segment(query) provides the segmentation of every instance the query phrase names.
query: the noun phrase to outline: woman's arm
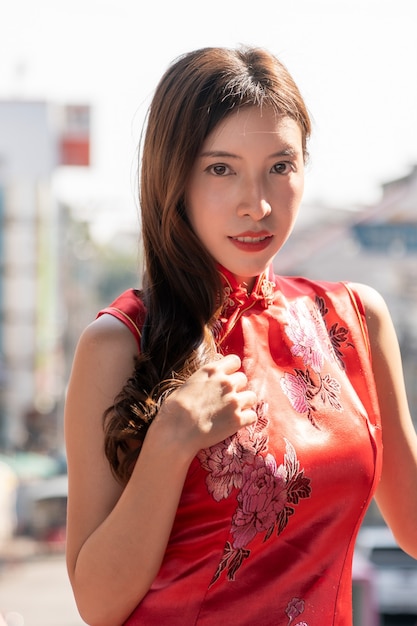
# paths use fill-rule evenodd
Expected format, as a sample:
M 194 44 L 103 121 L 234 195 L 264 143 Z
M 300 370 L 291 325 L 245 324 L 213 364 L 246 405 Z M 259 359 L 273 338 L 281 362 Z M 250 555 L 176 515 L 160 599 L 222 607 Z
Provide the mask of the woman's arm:
M 231 355 L 200 369 L 165 402 L 148 432 L 132 475 L 126 487 L 122 488 L 113 476 L 103 450 L 103 413 L 111 404 L 132 372 L 137 348 L 132 334 L 122 323 L 108 315 L 103 315 L 84 331 L 76 352 L 66 400 L 65 422 L 69 483 L 67 541 L 67 561 L 69 574 L 80 613 L 90 626 L 116 626 L 123 623 L 147 592 L 157 574 L 166 548 L 188 467 L 198 450 L 220 441 L 257 418 L 251 407 L 256 403 L 255 395 L 246 389 L 246 377 L 239 371 L 240 359 Z
M 373 369 L 382 419 L 383 451 L 383 464 L 381 480 L 376 493 L 376 500 L 383 516 L 402 548 L 417 559 L 417 437 L 410 414 L 406 394 L 400 350 L 392 321 L 384 300 L 374 289 L 361 285 L 355 285 L 365 307 L 372 354 Z

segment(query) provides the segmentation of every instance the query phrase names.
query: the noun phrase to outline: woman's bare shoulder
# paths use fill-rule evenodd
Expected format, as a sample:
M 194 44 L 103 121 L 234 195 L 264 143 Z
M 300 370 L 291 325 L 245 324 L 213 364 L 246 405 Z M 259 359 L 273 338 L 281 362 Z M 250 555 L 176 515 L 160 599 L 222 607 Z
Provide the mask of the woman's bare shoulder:
M 100 397 L 103 406 L 99 408 L 104 410 L 104 403 L 111 403 L 134 370 L 134 361 L 138 351 L 136 341 L 132 333 L 121 321 L 110 315 L 105 314 L 89 324 L 81 334 L 75 353 L 69 383 L 67 404 L 72 405 L 74 401 L 74 395 L 78 404 L 84 396 L 87 403 L 98 402 Z
M 386 303 L 383 297 L 379 291 L 370 285 L 362 283 L 351 283 L 351 286 L 358 295 L 365 309 L 365 311 L 371 315 L 383 315 L 388 311 Z
M 384 298 L 378 290 L 366 284 L 360 283 L 351 283 L 351 286 L 358 295 L 362 303 L 365 313 L 368 330 L 370 338 L 371 344 L 381 339 L 381 333 L 389 333 L 392 340 L 395 334 L 391 317 L 388 307 Z
M 88 325 L 83 331 L 80 336 L 77 348 L 77 353 L 81 352 L 86 355 L 102 357 L 111 352 L 113 359 L 129 359 L 129 361 L 137 354 L 138 348 L 135 338 L 127 326 L 117 318 L 109 314 L 104 314 Z
M 111 342 L 116 341 L 121 341 L 131 343 L 134 347 L 136 343 L 132 333 L 127 326 L 127 325 L 111 314 L 104 313 L 89 324 L 84 330 L 81 335 L 83 341 L 93 342 L 100 341 L 98 342 L 107 341 Z

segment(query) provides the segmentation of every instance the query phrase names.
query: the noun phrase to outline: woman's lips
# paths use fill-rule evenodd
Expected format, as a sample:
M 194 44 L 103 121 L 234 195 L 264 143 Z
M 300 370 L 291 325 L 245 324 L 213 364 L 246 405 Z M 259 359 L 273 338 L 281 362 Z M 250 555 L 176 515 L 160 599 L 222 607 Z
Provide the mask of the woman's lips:
M 268 233 L 257 233 L 259 234 L 251 233 L 242 233 L 242 234 L 228 238 L 234 245 L 234 246 L 240 250 L 250 252 L 258 252 L 263 250 L 267 248 L 272 240 L 272 236 Z

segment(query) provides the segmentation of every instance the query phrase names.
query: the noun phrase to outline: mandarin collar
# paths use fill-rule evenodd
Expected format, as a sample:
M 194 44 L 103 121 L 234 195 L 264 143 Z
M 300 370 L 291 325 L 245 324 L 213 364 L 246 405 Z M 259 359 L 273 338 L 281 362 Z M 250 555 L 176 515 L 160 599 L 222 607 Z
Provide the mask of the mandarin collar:
M 221 317 L 228 317 L 238 310 L 242 311 L 255 305 L 258 304 L 264 308 L 268 308 L 273 302 L 275 287 L 276 286 L 274 273 L 271 265 L 270 267 L 256 278 L 252 291 L 249 294 L 245 285 L 239 283 L 231 272 L 222 266 L 218 266 L 218 270 L 222 279 L 224 302 L 221 312 Z

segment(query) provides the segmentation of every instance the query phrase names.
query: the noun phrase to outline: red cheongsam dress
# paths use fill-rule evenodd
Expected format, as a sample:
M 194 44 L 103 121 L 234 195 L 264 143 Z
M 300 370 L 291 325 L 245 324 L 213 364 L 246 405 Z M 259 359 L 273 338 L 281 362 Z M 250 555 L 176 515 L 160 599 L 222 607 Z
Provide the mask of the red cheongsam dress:
M 311 281 L 303 278 L 274 276 L 272 269 L 258 278 L 251 294 L 246 293 L 226 270 L 220 268 L 224 280 L 225 302 L 220 318 L 219 350 L 222 354 L 235 353 L 241 357 L 244 371 L 257 397 L 257 423 L 199 453 L 189 468 L 164 559 L 152 587 L 127 620 L 124 626 L 352 626 L 351 574 L 355 538 L 380 477 L 382 447 L 379 413 L 371 364 L 364 311 L 357 295 L 349 284 Z M 110 313 L 128 325 L 139 341 L 145 311 L 137 291 L 129 290 L 99 314 Z

